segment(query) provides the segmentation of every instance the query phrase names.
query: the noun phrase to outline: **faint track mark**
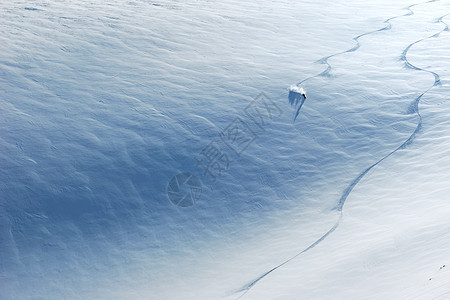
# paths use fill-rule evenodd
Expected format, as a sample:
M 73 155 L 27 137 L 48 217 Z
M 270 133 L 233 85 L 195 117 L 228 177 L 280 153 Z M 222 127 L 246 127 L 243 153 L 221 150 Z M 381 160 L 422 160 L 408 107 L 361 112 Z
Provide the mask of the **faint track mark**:
M 438 37 L 445 31 L 449 31 L 448 25 L 442 20 L 450 13 L 447 13 L 436 20 L 437 23 L 441 23 L 446 26 L 439 32 L 416 41 L 407 46 L 402 53 L 401 60 L 404 61 L 406 67 L 414 70 L 426 72 L 434 76 L 434 81 L 433 85 L 420 94 L 412 103 L 408 112 L 417 114 L 419 120 L 415 129 L 411 135 L 398 147 L 367 168 L 354 179 L 344 191 L 334 209 L 339 212 L 339 217 L 334 226 L 312 244 L 297 254 L 271 269 L 237 291 L 236 293 L 243 292 L 237 299 L 244 297 L 248 291 L 264 278 L 274 271 L 290 262 L 302 254 L 312 249 L 324 240 L 336 230 L 340 224 L 343 216 L 343 207 L 348 197 L 354 188 L 369 171 L 391 156 L 399 150 L 404 149 L 412 143 L 422 126 L 422 117 L 419 111 L 418 106 L 422 97 L 434 87 L 440 84 L 440 78 L 438 74 L 432 71 L 423 69 L 412 64 L 407 57 L 408 51 L 415 45 L 425 40 Z M 390 21 L 394 19 L 406 16 L 410 16 L 414 14 L 411 8 L 418 5 L 440 1 L 438 0 L 431 0 L 425 2 L 414 4 L 407 7 L 408 13 L 390 18 L 384 21 L 387 25 L 380 29 L 361 34 L 354 38 L 356 44 L 353 48 L 322 58 L 319 62 L 327 65 L 327 69 L 319 74 L 309 77 L 298 83 L 297 86 L 310 79 L 322 76 L 328 76 L 332 68 L 328 61 L 332 57 L 342 54 L 356 51 L 360 46 L 359 39 L 364 36 L 378 32 L 391 29 L 392 26 Z

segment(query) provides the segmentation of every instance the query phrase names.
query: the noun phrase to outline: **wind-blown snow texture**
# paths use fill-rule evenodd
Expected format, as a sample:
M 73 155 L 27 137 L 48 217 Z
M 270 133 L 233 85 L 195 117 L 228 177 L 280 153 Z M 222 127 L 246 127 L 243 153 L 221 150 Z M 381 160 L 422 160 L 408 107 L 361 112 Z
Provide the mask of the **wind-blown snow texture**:
M 447 299 L 450 294 L 450 220 L 450 146 L 449 1 L 412 2 L 408 1 L 304 1 L 270 3 L 250 1 L 138 1 L 20 1 L 0 3 L 0 299 L 331 299 L 405 299 Z M 183 178 L 202 185 L 184 206 L 168 201 L 182 185 Z M 230 129 L 238 123 L 248 130 L 239 149 L 228 149 Z M 204 172 L 198 159 L 220 149 L 221 173 L 216 167 Z M 287 87 L 294 83 L 308 92 L 307 101 L 289 101 Z M 252 115 L 260 102 L 272 112 L 259 119 Z

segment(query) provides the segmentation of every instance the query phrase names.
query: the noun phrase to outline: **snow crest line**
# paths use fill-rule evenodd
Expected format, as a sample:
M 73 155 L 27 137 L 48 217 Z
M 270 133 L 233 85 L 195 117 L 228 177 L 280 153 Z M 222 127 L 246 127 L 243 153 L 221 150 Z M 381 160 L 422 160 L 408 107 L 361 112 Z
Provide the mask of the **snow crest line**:
M 288 263 L 302 254 L 312 249 L 324 240 L 338 228 L 343 216 L 343 208 L 346 200 L 354 188 L 367 173 L 373 168 L 391 156 L 399 150 L 404 149 L 412 143 L 422 126 L 422 118 L 418 106 L 422 97 L 434 87 L 441 84 L 439 74 L 413 65 L 407 58 L 407 54 L 411 47 L 425 40 L 438 37 L 445 31 L 449 31 L 448 24 L 443 21 L 446 16 L 450 15 L 450 12 L 436 19 L 436 22 L 446 25 L 441 31 L 430 36 L 423 38 L 412 43 L 405 48 L 400 58 L 404 62 L 406 67 L 414 70 L 426 72 L 434 76 L 434 81 L 433 85 L 420 94 L 412 103 L 408 111 L 409 115 L 415 113 L 418 117 L 418 123 L 412 134 L 398 147 L 367 168 L 355 179 L 351 183 L 344 191 L 334 209 L 339 212 L 339 217 L 337 221 L 330 230 L 312 244 L 300 252 L 260 276 L 236 292 L 244 292 L 236 299 L 241 299 L 253 287 L 262 279 L 274 271 Z M 359 38 L 364 36 L 378 32 L 391 29 L 392 26 L 390 21 L 397 18 L 414 15 L 414 13 L 411 8 L 418 5 L 440 1 L 438 0 L 432 0 L 411 5 L 406 8 L 409 12 L 405 14 L 389 18 L 382 23 L 388 23 L 385 27 L 356 36 L 353 40 L 357 42 L 353 48 L 322 58 L 318 62 L 327 65 L 327 69 L 319 74 L 309 77 L 298 83 L 297 86 L 311 79 L 322 76 L 328 76 L 332 68 L 328 61 L 329 58 L 342 54 L 356 51 L 360 47 Z M 299 115 L 297 111 L 295 118 Z

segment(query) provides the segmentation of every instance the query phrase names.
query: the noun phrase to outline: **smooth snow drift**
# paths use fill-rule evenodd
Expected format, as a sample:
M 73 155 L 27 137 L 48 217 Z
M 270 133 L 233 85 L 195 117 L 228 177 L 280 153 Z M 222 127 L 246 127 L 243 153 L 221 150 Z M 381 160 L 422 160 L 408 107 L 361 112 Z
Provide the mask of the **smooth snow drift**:
M 450 236 L 449 232 L 450 100 L 449 23 L 450 1 L 319 1 L 263 2 L 226 0 L 218 2 L 198 1 L 52 1 L 30 1 L 0 2 L 0 239 L 0 299 L 330 299 L 438 299 L 447 299 L 450 292 Z

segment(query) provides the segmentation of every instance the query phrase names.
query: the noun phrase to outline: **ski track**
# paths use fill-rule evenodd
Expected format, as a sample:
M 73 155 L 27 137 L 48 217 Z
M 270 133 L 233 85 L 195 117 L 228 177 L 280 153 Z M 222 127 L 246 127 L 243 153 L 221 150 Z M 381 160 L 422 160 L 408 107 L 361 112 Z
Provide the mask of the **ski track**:
M 440 31 L 430 36 L 418 40 L 412 43 L 405 48 L 400 58 L 404 63 L 407 68 L 428 73 L 434 76 L 434 84 L 420 94 L 411 104 L 408 110 L 407 114 L 416 114 L 418 118 L 417 126 L 410 136 L 399 146 L 371 165 L 358 175 L 344 191 L 334 209 L 339 212 L 339 218 L 332 228 L 312 244 L 297 254 L 271 269 L 237 291 L 236 293 L 243 292 L 237 299 L 244 297 L 249 290 L 256 285 L 259 281 L 267 276 L 274 271 L 285 265 L 299 256 L 315 247 L 335 231 L 339 226 L 343 216 L 343 210 L 345 202 L 352 191 L 364 176 L 372 169 L 401 149 L 404 149 L 413 142 L 417 134 L 420 130 L 422 126 L 422 117 L 419 111 L 419 104 L 422 97 L 434 87 L 441 84 L 440 78 L 438 74 L 432 71 L 427 70 L 414 65 L 407 59 L 407 54 L 413 46 L 425 40 L 432 38 L 437 38 L 444 32 L 449 30 L 448 24 L 443 21 L 446 16 L 450 15 L 450 12 L 436 19 L 436 23 L 441 23 L 446 26 Z M 333 57 L 346 53 L 354 52 L 360 48 L 360 38 L 371 34 L 391 29 L 392 28 L 391 21 L 397 18 L 414 15 L 412 8 L 419 5 L 440 1 L 438 0 L 432 0 L 414 4 L 404 8 L 408 11 L 406 14 L 395 16 L 385 20 L 386 26 L 382 28 L 361 34 L 353 38 L 356 43 L 356 45 L 350 49 L 324 57 L 317 62 L 327 65 L 327 69 L 319 74 L 306 78 L 297 84 L 298 87 L 303 83 L 314 78 L 328 76 L 332 68 L 328 60 Z M 304 102 L 305 101 L 301 101 L 294 118 L 294 122 L 297 117 Z
M 398 18 L 414 15 L 414 13 L 411 8 L 418 5 L 439 1 L 440 0 L 431 0 L 428 1 L 411 5 L 405 8 L 405 9 L 409 11 L 405 14 L 396 16 L 386 19 L 383 23 L 387 24 L 385 27 L 364 33 L 357 36 L 352 39 L 356 42 L 355 46 L 347 50 L 343 51 L 324 57 L 317 61 L 317 63 L 328 65 L 327 66 L 326 70 L 316 75 L 307 78 L 299 82 L 296 86 L 300 86 L 303 83 L 314 78 L 320 77 L 324 77 L 328 76 L 331 71 L 332 67 L 328 61 L 329 59 L 343 54 L 348 53 L 354 52 L 360 48 L 360 44 L 359 39 L 365 36 L 379 32 L 389 30 L 392 28 L 392 24 L 389 22 Z M 298 116 L 303 105 L 305 100 L 303 100 L 300 104 L 297 110 L 294 119 L 294 123 Z

